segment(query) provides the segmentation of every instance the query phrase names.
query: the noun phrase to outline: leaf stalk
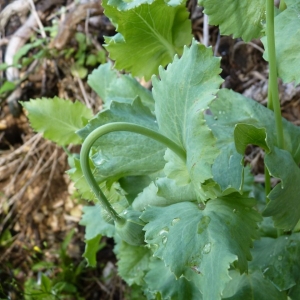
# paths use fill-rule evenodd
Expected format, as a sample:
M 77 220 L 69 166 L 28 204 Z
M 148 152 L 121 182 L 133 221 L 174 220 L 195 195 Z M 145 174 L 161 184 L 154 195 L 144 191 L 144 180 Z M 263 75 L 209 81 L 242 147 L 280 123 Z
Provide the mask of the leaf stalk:
M 106 124 L 92 131 L 86 138 L 83 143 L 80 154 L 80 162 L 83 174 L 87 182 L 97 198 L 110 216 L 116 223 L 122 225 L 127 221 L 119 215 L 114 209 L 102 191 L 94 177 L 91 170 L 90 165 L 89 154 L 92 147 L 96 140 L 97 140 L 102 136 L 111 132 L 119 131 L 123 131 L 132 132 L 146 136 L 155 140 L 163 144 L 170 149 L 176 154 L 185 162 L 186 160 L 186 154 L 184 150 L 179 146 L 171 140 L 166 137 L 155 131 L 136 124 L 129 123 L 123 122 L 116 122 L 114 123 Z
M 266 28 L 268 49 L 269 65 L 269 83 L 270 87 L 269 92 L 271 92 L 268 100 L 272 99 L 272 103 L 268 104 L 268 107 L 273 107 L 275 115 L 275 119 L 277 138 L 277 143 L 279 148 L 284 149 L 284 138 L 282 121 L 280 104 L 278 92 L 277 70 L 276 57 L 275 45 L 274 22 L 274 0 L 267 0 L 266 7 L 266 12 L 267 24 Z

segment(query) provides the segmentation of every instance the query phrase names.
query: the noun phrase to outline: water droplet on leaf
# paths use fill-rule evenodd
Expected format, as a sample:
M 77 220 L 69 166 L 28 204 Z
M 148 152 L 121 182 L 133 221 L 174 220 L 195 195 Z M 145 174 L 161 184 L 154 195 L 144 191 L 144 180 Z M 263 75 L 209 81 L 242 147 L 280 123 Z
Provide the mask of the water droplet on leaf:
M 172 227 L 173 226 L 180 221 L 180 218 L 174 218 L 171 223 Z
M 169 230 L 167 227 L 163 228 L 159 233 L 159 235 L 168 234 Z
M 208 254 L 211 250 L 211 243 L 210 242 L 204 245 L 206 246 L 203 247 L 203 251 L 201 251 L 205 254 Z
M 194 270 L 197 274 L 201 274 L 199 267 L 195 266 L 190 267 L 193 269 L 191 270 Z
M 165 236 L 162 238 L 162 243 L 165 244 L 166 244 L 168 238 Z
M 281 261 L 283 257 L 280 255 L 278 257 L 279 262 L 280 261 Z

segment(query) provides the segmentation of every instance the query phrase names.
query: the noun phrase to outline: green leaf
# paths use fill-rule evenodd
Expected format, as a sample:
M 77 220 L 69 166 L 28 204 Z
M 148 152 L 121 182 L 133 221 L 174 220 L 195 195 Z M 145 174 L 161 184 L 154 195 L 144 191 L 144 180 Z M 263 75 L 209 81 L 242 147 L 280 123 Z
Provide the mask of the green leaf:
M 191 183 L 191 179 L 185 162 L 173 152 L 169 149 L 167 149 L 165 153 L 164 160 L 165 158 L 166 163 L 164 167 L 164 172 L 168 178 L 175 180 L 176 184 L 180 186 L 183 186 L 188 184 Z
M 276 16 L 274 21 L 275 31 L 275 45 L 278 74 L 281 79 L 286 83 L 295 81 L 295 85 L 300 84 L 300 68 L 299 66 L 300 54 L 298 50 L 298 46 L 300 26 L 299 20 L 300 10 L 300 0 L 286 0 L 287 8 L 282 12 Z M 268 50 L 267 40 L 265 36 L 262 41 L 266 50 L 264 53 L 264 58 L 268 60 Z
M 151 178 L 148 176 L 128 176 L 120 179 L 119 181 L 121 188 L 125 191 L 126 195 L 125 193 L 126 198 L 131 205 L 132 203 L 139 193 L 141 193 L 145 187 L 146 188 L 151 182 Z
M 288 296 L 291 300 L 298 300 L 300 293 L 300 279 L 298 279 L 297 285 L 293 286 L 289 291 Z
M 180 202 L 189 201 L 195 201 L 197 198 L 193 187 L 191 184 L 181 187 L 177 186 L 176 182 L 167 178 L 159 178 L 154 182 L 153 182 L 147 187 L 136 197 L 132 205 L 134 210 L 143 211 L 148 205 L 153 206 L 166 206 Z
M 156 0 L 109 0 L 107 4 L 115 7 L 119 10 L 121 11 L 125 10 L 129 10 L 139 6 L 143 4 L 151 4 Z M 182 2 L 182 0 L 168 0 L 170 1 L 165 1 L 168 5 L 173 6 L 177 6 L 181 4 Z
M 198 0 L 200 5 L 204 6 L 204 13 L 209 16 L 209 23 L 212 25 L 219 25 L 220 31 L 222 35 L 233 35 L 233 38 L 237 38 L 242 37 L 245 42 L 247 42 L 255 38 L 259 38 L 262 34 L 262 30 L 266 21 L 266 7 L 265 0 L 254 0 L 250 1 L 244 0 L 225 0 L 221 1 L 217 0 Z
M 85 251 L 83 255 L 87 261 L 89 267 L 96 267 L 97 264 L 96 255 L 99 250 L 99 246 L 102 235 L 100 234 L 98 234 L 98 235 L 91 239 L 85 241 L 86 245 L 85 246 Z
M 87 76 L 88 72 L 87 68 L 86 68 L 78 63 L 73 63 L 71 66 L 70 70 L 73 77 L 75 77 L 83 79 Z
M 112 100 L 119 102 L 131 103 L 138 95 L 145 106 L 149 107 L 151 111 L 154 111 L 154 101 L 151 92 L 139 84 L 137 80 L 130 75 L 118 74 L 117 71 L 112 69 L 111 63 L 107 63 L 100 66 L 91 73 L 88 77 L 88 83 L 95 92 L 100 96 L 102 100 L 105 104 L 105 108 L 109 107 Z
M 62 146 L 73 144 L 81 144 L 81 139 L 74 133 L 86 124 L 86 120 L 93 117 L 92 111 L 83 104 L 77 101 L 74 103 L 65 100 L 55 96 L 53 99 L 46 98 L 42 98 L 31 100 L 28 102 L 20 102 L 28 112 L 28 117 L 33 128 L 36 132 L 42 133 L 44 137 Z
M 215 147 L 215 140 L 210 129 L 206 126 L 203 114 L 209 103 L 214 99 L 222 80 L 218 74 L 220 73 L 220 59 L 213 57 L 212 50 L 201 45 L 194 41 L 190 48 L 185 48 L 182 58 L 175 57 L 174 62 L 168 66 L 167 70 L 160 69 L 160 81 L 157 77 L 153 78 L 153 93 L 155 101 L 155 110 L 159 126 L 160 132 L 172 140 L 187 151 L 187 168 L 189 172 L 191 181 L 193 182 L 198 193 L 201 188 L 200 184 L 205 182 L 208 179 L 212 178 L 211 165 L 218 154 L 218 150 Z
M 299 202 L 300 188 L 299 184 L 300 180 L 300 172 L 299 168 L 288 151 L 278 149 L 274 147 L 273 151 L 265 156 L 265 164 L 269 171 L 271 176 L 278 178 L 282 181 L 276 185 L 268 196 L 271 201 L 268 204 L 263 214 L 265 216 L 272 216 L 274 221 L 275 227 L 282 229 L 290 230 L 295 227 L 300 218 L 300 209 Z
M 122 241 L 117 253 L 118 263 L 117 263 L 119 273 L 129 286 L 134 284 L 141 285 L 145 284 L 144 283 L 144 279 L 146 271 L 148 270 L 149 260 L 152 255 L 150 250 L 144 246 L 133 246 L 126 243 Z
M 287 290 L 296 285 L 299 280 L 300 268 L 299 258 L 300 254 L 300 233 L 294 233 L 291 235 L 281 236 L 275 239 L 273 238 L 264 237 L 254 243 L 254 248 L 252 252 L 253 256 L 253 261 L 249 264 L 249 268 L 253 270 L 258 269 L 263 273 L 264 277 L 269 279 L 276 288 L 280 291 Z
M 12 91 L 16 88 L 16 84 L 12 82 L 9 81 L 5 81 L 1 87 L 0 88 L 0 95 L 5 93 L 8 92 Z
M 95 201 L 96 197 L 95 196 L 91 190 L 90 186 L 87 183 L 83 175 L 83 173 L 81 167 L 79 158 L 73 158 L 73 162 L 72 163 L 74 164 L 73 168 L 67 171 L 67 173 L 72 181 L 75 183 L 75 186 L 79 192 L 82 198 L 86 199 L 87 200 L 91 200 Z M 94 169 L 95 169 L 92 163 L 90 163 L 90 166 L 93 173 L 94 173 Z
M 186 202 L 175 204 L 165 207 L 148 207 L 141 217 L 142 221 L 149 222 L 144 228 L 146 232 L 145 236 L 146 242 L 155 247 L 154 256 L 163 259 L 165 263 L 175 275 L 178 279 L 182 274 L 190 280 L 192 279 L 190 274 L 191 270 L 198 274 L 196 283 L 203 294 L 203 299 L 221 299 L 221 294 L 226 284 L 230 279 L 228 273 L 228 269 L 231 263 L 235 262 L 241 273 L 247 271 L 247 260 L 251 259 L 250 248 L 252 245 L 252 239 L 258 238 L 258 233 L 256 229 L 256 222 L 261 220 L 260 215 L 251 207 L 256 204 L 254 199 L 247 198 L 243 198 L 236 193 L 221 199 L 209 200 L 204 210 L 201 210 L 199 206 L 191 202 Z
M 133 175 L 147 175 L 162 169 L 165 163 L 163 157 L 165 150 L 165 146 L 145 136 L 129 132 L 113 132 L 102 137 L 94 143 L 94 150 L 92 158 L 95 168 L 95 175 L 103 181 L 109 178 L 113 180 L 126 176 Z M 110 108 L 100 112 L 97 116 L 90 121 L 87 126 L 78 132 L 83 139 L 96 128 L 107 123 L 118 122 L 128 122 L 138 124 L 151 129 L 158 131 L 158 127 L 155 118 L 147 107 L 143 106 L 140 100 L 136 99 L 132 104 L 115 102 L 111 102 Z
M 166 4 L 164 0 L 156 0 L 151 5 L 147 4 L 143 4 L 127 11 L 120 11 L 115 7 L 111 6 L 104 0 L 103 5 L 105 9 L 105 14 L 110 18 L 117 28 L 118 34 L 113 37 L 106 37 L 107 49 L 112 59 L 116 61 L 116 68 L 125 70 L 132 73 L 133 76 L 145 77 L 148 81 L 153 74 L 157 74 L 159 65 L 165 66 L 172 61 L 175 54 L 181 54 L 184 45 L 190 44 L 192 38 L 191 31 L 191 23 L 184 3 L 178 6 L 172 7 Z
M 238 141 L 234 139 L 234 132 L 236 124 L 247 124 L 246 127 L 254 129 L 258 128 L 266 130 L 266 145 L 264 146 L 263 136 L 260 136 L 259 145 L 265 147 L 267 144 L 270 149 L 277 144 L 277 136 L 274 130 L 275 126 L 275 117 L 272 111 L 253 100 L 227 89 L 221 89 L 218 94 L 218 98 L 209 105 L 210 110 L 205 117 L 207 123 L 211 129 L 217 141 L 216 146 L 221 152 L 214 162 L 212 168 L 213 178 L 220 186 L 223 191 L 233 189 L 239 192 L 242 188 L 243 180 L 243 155 L 237 152 L 236 147 Z M 300 151 L 298 142 L 300 139 L 300 128 L 283 119 L 283 125 L 285 145 L 286 149 L 292 154 L 296 162 L 300 164 Z M 252 132 L 248 142 L 250 143 L 255 141 L 254 138 L 255 132 Z M 247 141 L 244 136 L 243 146 Z
M 90 240 L 95 238 L 100 235 L 104 235 L 112 238 L 115 232 L 115 226 L 105 221 L 102 216 L 102 212 L 101 208 L 99 204 L 97 204 L 93 206 L 84 206 L 83 209 L 83 215 L 81 220 L 79 224 L 84 226 L 86 227 L 85 232 L 85 238 L 86 240 Z
M 266 132 L 264 128 L 258 128 L 252 125 L 240 123 L 235 126 L 234 133 L 235 146 L 237 150 L 240 154 L 244 154 L 247 146 L 250 144 L 259 146 L 260 147 L 266 151 L 269 152 L 270 150 L 266 142 Z
M 272 299 L 281 300 L 287 300 L 286 294 L 277 290 L 275 286 L 267 279 L 264 276 L 260 271 L 256 270 L 255 271 L 240 275 L 238 271 L 230 271 L 229 274 L 232 279 L 226 286 L 222 300 L 268 300 Z
M 31 49 L 36 48 L 40 46 L 44 43 L 45 40 L 43 39 L 36 39 L 34 42 L 23 45 L 16 53 L 13 58 L 13 64 L 17 64 L 21 58 L 22 57 L 26 55 Z
M 145 278 L 146 286 L 152 294 L 156 295 L 158 291 L 163 299 L 182 300 L 182 299 L 197 300 L 203 300 L 202 295 L 199 290 L 197 286 L 192 281 L 188 281 L 186 278 L 182 277 L 177 279 L 174 275 L 164 264 L 162 260 L 156 259 L 152 259 L 149 272 L 146 274 Z

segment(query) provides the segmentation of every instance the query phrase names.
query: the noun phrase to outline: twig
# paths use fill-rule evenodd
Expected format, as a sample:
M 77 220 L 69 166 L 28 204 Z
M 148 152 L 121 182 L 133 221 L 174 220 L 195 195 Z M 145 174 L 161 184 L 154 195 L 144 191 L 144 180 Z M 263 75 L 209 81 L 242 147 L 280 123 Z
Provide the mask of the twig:
M 49 189 L 51 185 L 55 170 L 56 170 L 57 162 L 57 156 L 58 152 L 57 147 L 56 147 L 53 154 L 54 155 L 53 162 L 51 168 L 50 174 L 47 182 L 46 185 L 44 192 L 42 196 L 42 201 L 47 196 Z
M 85 103 L 88 108 L 92 108 L 92 106 L 90 102 L 86 92 L 82 81 L 80 77 L 75 77 L 77 80 L 79 84 L 80 89 L 84 99 Z
M 38 14 L 34 3 L 33 0 L 28 0 L 30 4 L 31 8 L 31 11 L 36 20 L 38 26 L 40 30 L 42 37 L 45 38 L 47 37 L 45 31 L 44 27 L 39 16 L 39 14 Z
M 204 46 L 208 47 L 209 43 L 209 19 L 207 15 L 206 14 L 202 14 L 204 15 L 203 26 L 203 42 Z

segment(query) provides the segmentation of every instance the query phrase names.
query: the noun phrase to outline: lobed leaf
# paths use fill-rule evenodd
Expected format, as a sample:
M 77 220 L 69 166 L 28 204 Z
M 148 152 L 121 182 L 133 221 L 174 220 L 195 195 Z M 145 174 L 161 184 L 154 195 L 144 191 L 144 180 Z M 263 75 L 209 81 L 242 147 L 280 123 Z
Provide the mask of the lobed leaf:
M 101 65 L 91 73 L 88 77 L 88 83 L 91 87 L 101 98 L 105 105 L 103 106 L 108 109 L 112 101 L 120 102 L 125 103 L 131 103 L 138 96 L 141 100 L 141 101 L 145 106 L 149 107 L 151 111 L 154 111 L 154 102 L 153 97 L 150 91 L 142 86 L 136 79 L 129 75 L 124 74 L 120 74 L 115 70 L 112 69 L 112 63 L 107 63 Z
M 107 0 L 103 0 L 103 4 L 106 16 L 110 18 L 113 24 L 115 25 L 118 32 L 114 37 L 106 37 L 105 40 L 107 44 L 106 48 L 109 52 L 112 59 L 116 61 L 115 65 L 117 69 L 123 69 L 135 76 L 144 77 L 148 81 L 153 74 L 157 74 L 159 65 L 166 66 L 173 58 L 176 53 L 181 55 L 184 45 L 190 44 L 192 38 L 191 31 L 191 23 L 184 3 L 173 7 L 166 4 L 164 0 L 157 0 L 151 4 L 144 4 L 126 11 L 120 11 L 115 7 L 108 4 Z
M 253 261 L 249 264 L 249 268 L 253 270 L 259 269 L 262 272 L 264 277 L 268 279 L 277 289 L 279 291 L 287 290 L 294 286 L 298 283 L 299 279 L 300 265 L 299 261 L 300 249 L 300 233 L 294 233 L 290 235 L 281 236 L 275 239 L 267 237 L 262 237 L 259 241 L 255 241 L 254 248 L 252 251 L 253 257 Z
M 204 13 L 209 16 L 209 23 L 212 25 L 219 25 L 220 31 L 222 35 L 233 35 L 233 38 L 237 38 L 241 37 L 246 43 L 252 39 L 260 37 L 266 21 L 266 7 L 265 0 L 254 0 L 250 1 L 246 0 L 198 0 L 200 5 L 204 6 Z
M 296 85 L 300 83 L 300 68 L 299 66 L 300 54 L 298 50 L 299 44 L 299 37 L 300 25 L 299 21 L 300 9 L 300 0 L 286 0 L 287 8 L 282 12 L 276 16 L 274 21 L 275 33 L 275 42 L 276 58 L 279 78 L 280 76 L 285 83 L 294 81 Z M 262 37 L 262 41 L 266 50 L 264 53 L 264 58 L 268 61 L 268 48 L 267 41 L 266 37 Z
M 239 272 L 231 270 L 229 273 L 232 279 L 227 285 L 224 292 L 224 296 L 223 300 L 254 300 L 252 299 L 267 300 L 273 299 L 280 300 L 286 300 L 286 294 L 277 290 L 275 286 L 266 278 L 264 276 L 261 271 L 255 270 L 251 271 L 247 274 L 240 275 Z
M 127 1 L 121 0 L 109 0 L 107 4 L 115 7 L 121 11 L 125 10 L 129 10 L 139 6 L 143 4 L 151 4 L 156 0 L 131 0 Z M 172 6 L 176 6 L 181 4 L 182 2 L 182 0 L 168 0 L 170 1 L 165 1 L 168 5 Z
M 62 99 L 58 97 L 54 97 L 53 99 L 45 98 L 41 98 L 29 101 L 30 102 L 20 102 L 28 112 L 28 118 L 33 129 L 38 132 L 43 134 L 44 137 L 56 143 L 61 146 L 65 146 L 71 144 L 81 144 L 81 139 L 74 133 L 86 125 L 87 120 L 93 117 L 92 111 L 79 101 L 73 102 Z
M 151 258 L 152 254 L 150 250 L 144 246 L 133 246 L 126 243 L 123 240 L 118 247 L 117 254 L 118 262 L 117 264 L 119 273 L 128 285 L 138 284 L 136 285 L 144 285 L 145 281 L 144 280 L 145 275 L 149 268 L 150 256 Z
M 214 99 L 222 80 L 219 76 L 220 70 L 219 66 L 220 60 L 212 56 L 212 50 L 201 45 L 194 41 L 190 48 L 185 48 L 182 58 L 175 57 L 173 63 L 168 66 L 166 70 L 160 69 L 160 80 L 156 77 L 153 78 L 153 94 L 155 101 L 155 110 L 160 132 L 172 140 L 184 149 L 187 154 L 187 159 L 186 163 L 190 178 L 195 186 L 197 193 L 201 194 L 201 184 L 212 177 L 211 166 L 219 151 L 215 148 L 215 140 L 210 130 L 206 125 L 203 116 L 203 112 L 207 107 L 210 102 Z M 188 178 L 184 180 L 188 183 Z
M 95 238 L 99 235 L 104 235 L 109 237 L 113 237 L 115 233 L 115 229 L 113 225 L 107 222 L 103 219 L 102 214 L 101 208 L 99 204 L 97 204 L 93 206 L 84 206 L 83 209 L 83 215 L 81 220 L 79 224 L 85 226 L 85 238 L 86 240 L 90 240 Z
M 256 230 L 256 222 L 260 221 L 261 216 L 251 208 L 255 203 L 255 199 L 243 198 L 235 193 L 227 197 L 208 201 L 204 210 L 201 210 L 195 203 L 189 202 L 184 202 L 175 204 L 165 207 L 148 207 L 142 215 L 141 219 L 149 223 L 143 228 L 146 232 L 145 237 L 147 243 L 155 247 L 154 256 L 161 258 L 178 279 L 182 274 L 190 280 L 194 280 L 190 275 L 191 270 L 195 271 L 198 275 L 195 283 L 200 289 L 203 294 L 203 299 L 221 299 L 221 295 L 226 284 L 230 279 L 228 272 L 231 263 L 236 262 L 237 266 L 241 272 L 247 271 L 247 260 L 251 259 L 250 248 L 252 245 L 252 239 L 258 238 L 258 234 Z
M 100 240 L 102 239 L 101 233 L 93 238 L 85 241 L 86 245 L 85 246 L 85 251 L 83 255 L 82 255 L 87 261 L 88 266 L 95 267 L 96 267 L 97 263 L 96 255 L 99 249 Z
M 162 169 L 165 163 L 163 157 L 165 150 L 165 146 L 145 136 L 129 132 L 112 132 L 98 139 L 94 144 L 91 158 L 95 167 L 95 171 L 94 175 L 101 181 L 109 179 L 113 181 L 125 176 L 134 175 L 147 175 Z M 116 122 L 128 122 L 137 124 L 158 131 L 158 126 L 155 118 L 149 109 L 143 105 L 138 98 L 131 103 L 111 102 L 109 109 L 104 110 L 97 114 L 94 118 L 90 120 L 86 127 L 77 132 L 83 139 L 95 129 L 104 124 Z
M 265 155 L 265 164 L 269 171 L 271 176 L 278 178 L 281 180 L 272 190 L 268 196 L 270 200 L 263 214 L 265 216 L 272 216 L 274 221 L 275 227 L 282 229 L 290 230 L 294 228 L 300 219 L 300 209 L 299 202 L 300 188 L 299 184 L 300 180 L 300 171 L 298 166 L 289 152 L 275 147 L 270 154 Z
M 266 151 L 269 152 L 270 150 L 266 142 L 266 132 L 264 128 L 258 128 L 252 125 L 240 123 L 235 126 L 234 132 L 234 136 L 235 146 L 237 150 L 240 154 L 244 154 L 247 146 L 250 144 L 259 146 L 260 147 Z
M 202 300 L 202 294 L 194 283 L 190 281 L 183 277 L 177 279 L 174 275 L 164 264 L 162 260 L 153 258 L 150 264 L 150 269 L 147 273 L 145 277 L 146 287 L 151 293 L 156 295 L 158 291 L 162 298 L 162 299 L 183 300 L 181 299 L 198 300 Z M 156 299 L 155 297 L 151 299 Z
M 220 186 L 223 191 L 230 190 L 234 190 L 241 191 L 243 183 L 243 155 L 237 152 L 236 145 L 241 153 L 241 146 L 244 147 L 246 143 L 250 143 L 255 142 L 267 149 L 266 147 L 273 149 L 277 144 L 277 138 L 274 130 L 275 126 L 275 118 L 273 112 L 260 104 L 235 92 L 225 89 L 221 89 L 218 94 L 218 98 L 211 103 L 209 113 L 206 114 L 205 118 L 208 125 L 211 129 L 217 141 L 216 146 L 220 152 L 219 156 L 215 160 L 212 167 L 213 178 Z M 283 119 L 284 140 L 286 149 L 291 153 L 296 163 L 300 163 L 300 151 L 298 142 L 300 139 L 300 128 Z M 243 126 L 253 131 L 250 136 L 243 136 L 243 143 L 240 139 L 242 135 L 237 135 L 234 140 L 234 132 L 236 126 Z M 253 140 L 257 132 L 260 136 L 259 140 Z M 264 135 L 261 130 L 265 130 L 266 134 L 264 143 Z
M 135 199 L 132 205 L 133 209 L 140 211 L 143 211 L 148 205 L 155 206 L 165 206 L 180 202 L 189 201 L 195 201 L 197 197 L 194 190 L 193 186 L 191 184 L 180 187 L 174 182 L 176 181 L 166 178 L 159 178 L 153 182 L 140 193 Z

